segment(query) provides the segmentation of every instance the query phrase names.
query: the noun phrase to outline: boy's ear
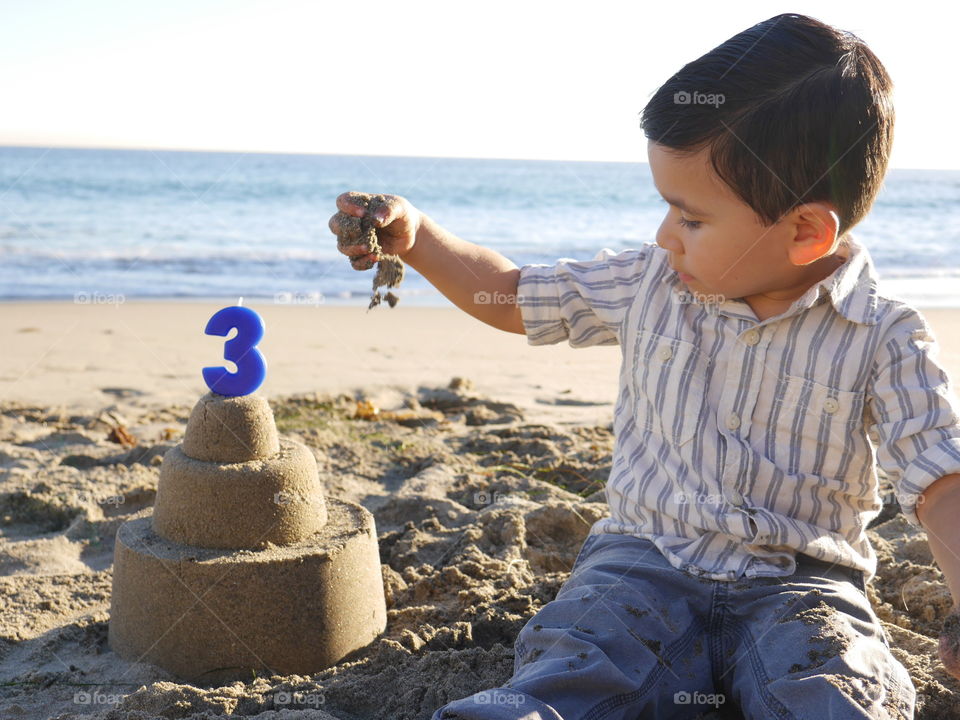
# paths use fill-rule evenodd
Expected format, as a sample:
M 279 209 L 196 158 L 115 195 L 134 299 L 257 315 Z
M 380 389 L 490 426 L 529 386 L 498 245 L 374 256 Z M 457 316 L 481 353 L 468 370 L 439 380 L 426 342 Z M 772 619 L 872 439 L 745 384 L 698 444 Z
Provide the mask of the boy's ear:
M 833 205 L 827 202 L 811 202 L 794 207 L 792 222 L 795 232 L 788 249 L 789 258 L 794 265 L 801 266 L 810 264 L 830 253 L 833 248 L 839 232 L 839 217 Z

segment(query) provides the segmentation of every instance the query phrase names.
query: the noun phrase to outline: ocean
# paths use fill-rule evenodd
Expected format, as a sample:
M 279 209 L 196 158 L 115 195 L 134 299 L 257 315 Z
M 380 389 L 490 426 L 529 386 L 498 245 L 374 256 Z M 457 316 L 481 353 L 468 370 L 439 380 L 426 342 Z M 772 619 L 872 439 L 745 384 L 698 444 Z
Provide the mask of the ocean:
M 374 272 L 353 270 L 327 226 L 337 195 L 348 190 L 402 195 L 456 236 L 500 251 L 518 265 L 554 262 L 557 258 L 592 259 L 601 248 L 620 250 L 653 240 L 666 207 L 654 188 L 646 165 L 637 163 L 111 150 L 0 147 L 0 300 L 71 300 L 121 296 L 126 299 L 271 298 L 276 302 L 366 305 Z M 920 307 L 960 307 L 960 170 L 891 170 L 869 216 L 852 232 L 868 246 L 886 289 Z M 450 305 L 423 277 L 410 269 L 398 292 L 402 304 Z

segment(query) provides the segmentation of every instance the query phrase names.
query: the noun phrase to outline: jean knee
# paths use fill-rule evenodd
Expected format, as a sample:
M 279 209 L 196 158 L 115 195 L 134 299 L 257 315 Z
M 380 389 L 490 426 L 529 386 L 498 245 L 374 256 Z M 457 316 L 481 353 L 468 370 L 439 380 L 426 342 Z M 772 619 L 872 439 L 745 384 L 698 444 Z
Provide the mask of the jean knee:
M 737 649 L 731 670 L 733 691 L 748 717 L 912 718 L 917 693 L 904 666 L 893 656 L 882 628 L 864 595 L 848 581 L 827 581 L 815 586 L 808 581 L 797 581 L 797 587 L 763 597 L 754 597 L 755 602 L 750 605 L 759 621 L 743 615 L 728 625 Z

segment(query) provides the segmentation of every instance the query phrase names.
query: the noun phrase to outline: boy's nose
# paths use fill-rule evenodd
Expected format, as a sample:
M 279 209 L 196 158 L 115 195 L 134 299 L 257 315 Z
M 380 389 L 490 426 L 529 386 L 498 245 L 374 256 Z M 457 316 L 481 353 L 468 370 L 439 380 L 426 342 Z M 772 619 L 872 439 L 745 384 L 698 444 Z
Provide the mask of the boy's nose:
M 679 242 L 666 228 L 666 221 L 658 229 L 655 240 L 659 246 L 664 249 L 678 254 L 682 254 L 682 246 Z

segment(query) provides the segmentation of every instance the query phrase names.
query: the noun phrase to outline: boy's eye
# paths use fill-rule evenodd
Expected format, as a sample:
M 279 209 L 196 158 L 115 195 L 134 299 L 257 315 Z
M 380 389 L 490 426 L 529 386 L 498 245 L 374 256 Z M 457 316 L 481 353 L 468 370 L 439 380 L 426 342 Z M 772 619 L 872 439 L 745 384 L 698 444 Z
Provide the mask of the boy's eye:
M 702 223 L 702 221 L 693 221 L 687 220 L 681 216 L 680 216 L 678 221 L 681 226 L 692 230 L 694 229 L 698 229 Z M 661 197 L 657 198 L 664 203 L 669 205 L 665 199 Z

